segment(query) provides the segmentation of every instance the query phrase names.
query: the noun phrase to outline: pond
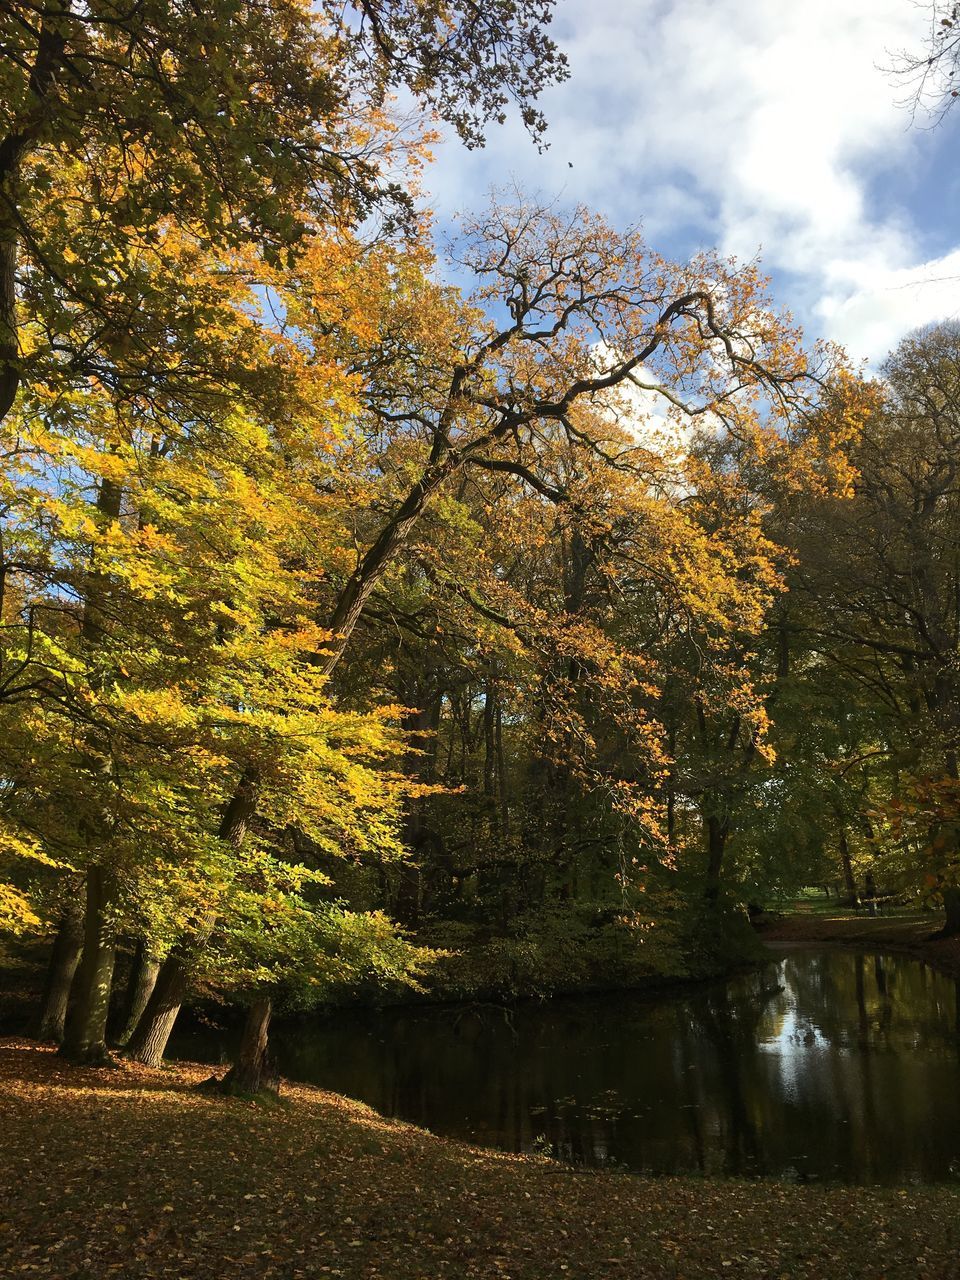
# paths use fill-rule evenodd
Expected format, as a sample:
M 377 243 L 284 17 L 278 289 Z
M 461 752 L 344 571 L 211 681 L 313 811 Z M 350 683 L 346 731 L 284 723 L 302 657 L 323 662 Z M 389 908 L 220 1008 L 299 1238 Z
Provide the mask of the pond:
M 960 990 L 957 983 L 908 958 L 798 949 L 756 971 L 678 995 L 578 997 L 515 1006 L 449 1007 L 338 1014 L 276 1037 L 282 1073 L 363 1100 L 384 1114 L 409 1120 L 441 1134 L 511 1151 L 541 1151 L 572 1162 L 658 1174 L 683 1172 L 898 1184 L 960 1179 Z M 194 1055 L 212 1046 L 180 1041 L 178 1050 Z

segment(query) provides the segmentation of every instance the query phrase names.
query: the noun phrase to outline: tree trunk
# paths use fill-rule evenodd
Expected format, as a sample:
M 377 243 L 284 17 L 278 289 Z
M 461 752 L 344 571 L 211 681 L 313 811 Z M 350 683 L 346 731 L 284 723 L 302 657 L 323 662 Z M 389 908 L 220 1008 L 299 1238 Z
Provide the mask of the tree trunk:
M 859 897 L 850 857 L 848 840 L 845 826 L 841 825 L 839 839 L 839 850 L 846 892 L 855 906 L 859 902 Z
M 942 890 L 942 894 L 946 916 L 944 926 L 937 936 L 942 937 L 952 937 L 960 935 L 960 887 L 947 887 Z
M 187 994 L 197 957 L 215 927 L 215 917 L 211 914 L 196 936 L 182 942 L 173 948 L 160 967 L 154 988 L 128 1046 L 127 1057 L 152 1067 L 159 1066 L 182 1003 Z M 236 848 L 241 845 L 256 807 L 260 772 L 250 765 L 244 772 L 237 790 L 225 810 L 218 835 Z
M 0 421 L 4 418 L 12 406 L 16 396 L 20 381 L 19 348 L 17 325 L 16 275 L 18 243 L 15 228 L 5 219 L 0 224 Z
M 122 1048 L 128 1044 L 142 1016 L 156 984 L 160 968 L 160 964 L 150 952 L 147 943 L 141 939 L 136 948 L 126 992 L 121 1029 L 116 1038 L 116 1044 Z
M 66 42 L 66 20 L 71 14 L 72 0 L 43 6 L 35 58 L 30 71 L 27 94 L 20 112 L 11 119 L 7 134 L 0 138 L 0 221 L 0 420 L 4 419 L 15 399 L 21 378 L 16 285 L 18 244 L 21 233 L 19 206 L 22 161 L 42 136 L 51 110 L 55 108 L 57 98 L 51 92 L 55 87 Z
M 115 964 L 115 948 L 109 911 L 116 887 L 113 873 L 95 861 L 87 869 L 83 951 L 75 981 L 76 998 L 69 1012 L 61 1052 L 73 1061 L 94 1065 L 111 1062 L 106 1043 L 106 1033 Z M 91 549 L 89 566 L 86 577 L 81 636 L 90 649 L 97 649 L 104 639 L 104 606 L 110 592 L 110 575 L 100 570 L 95 549 Z M 96 732 L 88 735 L 81 758 L 81 772 L 93 776 L 97 785 L 111 785 L 115 778 L 115 764 L 109 742 Z M 98 488 L 97 511 L 106 524 L 120 519 L 122 488 L 104 476 Z M 81 822 L 80 833 L 91 847 L 91 859 L 96 857 L 95 848 L 102 843 L 111 826 L 111 817 L 105 809 L 98 818 L 87 817 Z
M 193 970 L 194 950 L 192 946 L 174 948 L 159 968 L 153 988 L 135 1029 L 130 1036 L 127 1046 L 127 1057 L 148 1066 L 159 1067 L 182 1003 L 188 991 L 190 979 Z
M 510 802 L 507 784 L 507 772 L 503 744 L 502 721 L 502 704 L 498 698 L 496 712 L 495 735 L 495 745 L 497 761 L 497 786 L 500 803 L 500 812 L 501 834 L 504 839 L 508 839 L 510 832 L 510 815 L 509 806 Z
M 60 1043 L 64 1037 L 70 992 L 83 949 L 84 930 L 82 914 L 77 908 L 65 913 L 55 938 L 47 972 L 42 1011 L 37 1036 L 42 1040 Z
M 707 902 L 716 903 L 720 895 L 722 867 L 726 843 L 729 833 L 729 821 L 710 814 L 707 819 L 708 857 L 704 895 Z
M 101 867 L 95 866 L 88 869 L 83 952 L 77 976 L 76 998 L 69 1015 L 61 1052 L 73 1061 L 94 1065 L 111 1062 L 106 1043 L 106 1030 L 115 960 L 115 949 L 110 930 L 108 914 L 114 887 L 112 875 Z
M 418 863 L 404 860 L 398 864 L 398 881 L 391 914 L 401 924 L 410 929 L 416 928 L 420 920 L 423 890 L 421 869 Z M 412 847 L 413 856 L 419 856 L 420 850 Z
M 320 664 L 325 674 L 331 674 L 339 663 L 370 595 L 405 544 L 424 510 L 449 477 L 462 466 L 462 457 L 448 451 L 448 446 L 437 444 L 433 451 L 439 455 L 432 458 L 367 551 L 360 564 L 344 585 L 329 621 L 329 626 L 335 637 Z
M 272 1013 L 272 998 L 265 996 L 257 999 L 249 1007 L 235 1064 L 219 1084 L 220 1090 L 229 1094 L 251 1096 L 267 1094 L 276 1095 L 279 1091 L 279 1078 L 269 1047 L 269 1029 Z

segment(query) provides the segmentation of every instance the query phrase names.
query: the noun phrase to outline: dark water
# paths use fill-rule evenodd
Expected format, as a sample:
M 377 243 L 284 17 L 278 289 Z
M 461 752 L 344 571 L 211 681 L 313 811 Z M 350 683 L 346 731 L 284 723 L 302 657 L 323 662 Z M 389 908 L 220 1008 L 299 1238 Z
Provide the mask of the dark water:
M 651 999 L 628 995 L 570 999 L 502 1008 L 405 1010 L 335 1016 L 277 1041 L 284 1074 L 347 1094 L 441 1134 L 514 1151 L 540 1150 L 573 1161 L 653 1173 L 689 1172 L 894 1183 L 960 1179 L 960 991 L 957 983 L 910 959 L 803 950 L 789 954 L 759 971 L 685 995 Z

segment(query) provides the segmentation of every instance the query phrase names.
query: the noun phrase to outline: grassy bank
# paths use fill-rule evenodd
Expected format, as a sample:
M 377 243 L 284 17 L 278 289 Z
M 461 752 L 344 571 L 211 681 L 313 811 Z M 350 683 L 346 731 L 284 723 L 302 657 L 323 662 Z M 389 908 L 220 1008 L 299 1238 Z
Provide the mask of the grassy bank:
M 591 1280 L 595 1277 L 880 1277 L 917 1280 L 960 1276 L 960 1193 L 950 1188 L 891 1190 L 681 1179 L 645 1179 L 621 1174 L 573 1171 L 539 1158 L 522 1158 L 474 1149 L 383 1118 L 361 1105 L 303 1086 L 286 1087 L 287 1106 L 272 1111 L 191 1091 L 206 1069 L 183 1064 L 160 1073 L 136 1069 L 84 1071 L 64 1066 L 49 1049 L 9 1039 L 0 1045 L 0 1131 L 2 1194 L 0 1274 L 52 1278 L 220 1278 L 382 1277 L 386 1280 L 432 1280 L 436 1277 Z
M 765 943 L 790 945 L 817 944 L 893 952 L 912 956 L 960 980 L 960 937 L 942 939 L 934 936 L 942 924 L 942 917 L 926 912 L 871 917 L 863 911 L 858 913 L 838 907 L 833 908 L 819 904 L 816 910 L 795 910 L 781 917 L 772 916 L 759 925 L 758 934 Z

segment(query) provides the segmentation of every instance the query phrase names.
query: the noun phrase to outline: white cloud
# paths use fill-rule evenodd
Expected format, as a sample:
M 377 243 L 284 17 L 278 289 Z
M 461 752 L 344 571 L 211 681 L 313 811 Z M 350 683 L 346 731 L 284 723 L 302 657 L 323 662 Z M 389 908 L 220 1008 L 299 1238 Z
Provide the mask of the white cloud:
M 823 297 L 817 309 L 827 328 L 839 341 L 876 358 L 890 350 L 904 333 L 931 321 L 960 318 L 960 248 L 942 257 L 917 265 L 898 269 L 892 268 L 868 269 L 857 263 L 850 263 L 844 285 Z
M 876 357 L 911 326 L 956 311 L 957 288 L 945 284 L 903 289 L 913 273 L 924 278 L 949 275 L 952 253 L 940 263 L 926 263 L 919 238 L 895 191 L 899 177 L 916 166 L 934 135 L 911 128 L 909 115 L 897 104 L 898 91 L 882 68 L 898 48 L 916 47 L 923 37 L 922 12 L 901 0 L 701 0 L 559 0 L 555 32 L 570 58 L 573 78 L 544 95 L 551 149 L 539 157 L 516 121 L 491 133 L 487 151 L 470 154 L 454 143 L 446 144 L 431 178 L 442 213 L 479 203 L 485 187 L 509 182 L 600 208 L 619 223 L 643 220 L 652 241 L 670 253 L 705 244 L 750 259 L 761 249 L 764 267 L 777 273 L 779 301 L 790 304 L 815 330 L 848 342 L 854 356 Z

